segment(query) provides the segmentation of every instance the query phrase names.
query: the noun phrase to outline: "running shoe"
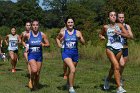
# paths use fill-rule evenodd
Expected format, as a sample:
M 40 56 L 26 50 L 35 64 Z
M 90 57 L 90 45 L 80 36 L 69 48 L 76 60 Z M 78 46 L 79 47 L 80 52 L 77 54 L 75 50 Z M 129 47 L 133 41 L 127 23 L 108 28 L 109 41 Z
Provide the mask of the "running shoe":
M 33 87 L 31 79 L 30 78 L 28 85 L 28 86 L 31 90 Z
M 109 82 L 106 77 L 104 80 L 104 90 L 107 90 L 111 87 L 109 86 Z
M 126 90 L 123 89 L 121 85 L 117 90 L 117 93 L 126 93 Z
M 76 93 L 73 87 L 72 86 L 69 90 L 69 93 Z
M 12 69 L 11 72 L 14 73 L 16 72 L 16 69 Z

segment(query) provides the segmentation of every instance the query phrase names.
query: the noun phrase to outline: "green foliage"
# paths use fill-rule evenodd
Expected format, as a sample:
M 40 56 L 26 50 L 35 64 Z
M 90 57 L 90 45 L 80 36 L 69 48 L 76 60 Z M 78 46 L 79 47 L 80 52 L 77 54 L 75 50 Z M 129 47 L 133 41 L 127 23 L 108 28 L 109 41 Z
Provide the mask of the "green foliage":
M 3 26 L 1 27 L 0 28 L 0 36 L 1 34 L 2 38 L 5 38 L 6 35 L 10 33 L 10 28 L 6 27 L 7 26 Z
M 0 1 L 0 26 L 9 26 L 9 27 L 13 26 L 22 27 L 24 26 L 26 21 L 30 20 L 37 19 L 39 20 L 42 27 L 51 28 L 60 28 L 64 26 L 64 20 L 66 16 L 73 16 L 75 19 L 75 27 L 82 32 L 87 42 L 91 40 L 92 44 L 97 44 L 98 40 L 97 41 L 98 35 L 98 34 L 103 24 L 107 23 L 108 21 L 108 12 L 112 10 L 115 10 L 116 12 L 120 12 L 120 11 L 125 13 L 125 21 L 132 27 L 132 31 L 134 34 L 136 42 L 137 41 L 139 41 L 140 37 L 139 38 L 140 34 L 139 31 L 140 27 L 138 26 L 140 23 L 140 4 L 139 0 L 42 0 L 45 1 L 41 4 L 46 7 L 46 10 L 42 10 L 38 3 L 40 1 L 38 0 L 18 0 L 18 2 L 17 3 L 13 3 L 9 1 Z
M 38 19 L 40 22 L 41 24 L 43 20 L 44 23 L 46 16 L 45 11 L 43 11 L 36 1 L 37 0 L 18 0 L 18 2 L 16 3 L 1 1 L 0 2 L 3 2 L 1 3 L 0 4 L 0 10 L 1 16 L 0 14 L 1 21 L 0 25 L 13 26 L 13 25 L 16 26 L 22 26 L 24 25 L 26 21 L 32 21 L 34 19 Z
M 140 2 L 137 0 L 116 0 L 118 1 L 114 0 L 104 0 L 106 1 L 105 6 L 101 9 L 104 11 L 101 11 L 101 14 L 104 14 L 104 19 L 107 19 L 103 21 L 105 22 L 103 23 L 107 23 L 107 20 L 109 11 L 112 11 L 113 10 L 117 12 L 124 12 L 125 14 L 125 22 L 129 24 L 131 27 L 132 25 L 132 31 L 136 37 L 135 40 L 138 41 L 140 37 L 138 36 L 140 35 L 139 32 L 140 27 L 138 26 L 136 26 L 140 23 L 139 19 L 140 21 L 140 8 L 139 6 Z

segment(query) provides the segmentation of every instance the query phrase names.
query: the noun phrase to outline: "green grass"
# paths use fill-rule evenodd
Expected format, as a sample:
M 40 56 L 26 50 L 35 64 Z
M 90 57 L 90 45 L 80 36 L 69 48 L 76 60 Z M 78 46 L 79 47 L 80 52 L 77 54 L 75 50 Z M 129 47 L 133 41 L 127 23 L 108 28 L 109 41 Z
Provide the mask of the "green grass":
M 75 83 L 76 92 L 79 93 L 115 93 L 116 91 L 116 85 L 113 83 L 111 83 L 111 89 L 108 91 L 106 91 L 102 90 L 103 84 L 103 80 L 106 75 L 107 75 L 110 63 L 109 62 L 106 58 L 104 60 L 102 56 L 100 60 L 100 55 L 98 59 L 97 58 L 93 56 L 93 58 L 87 58 L 87 59 L 83 57 L 80 60 L 78 65 L 76 74 Z M 45 58 L 43 62 L 43 66 L 42 68 L 40 81 L 41 85 L 39 90 L 31 92 L 33 93 L 68 93 L 68 92 L 65 87 L 66 80 L 63 80 L 62 73 L 63 73 L 62 66 L 63 63 L 60 58 L 48 57 L 47 59 Z M 0 93 L 30 93 L 31 91 L 26 87 L 28 80 L 26 66 L 24 59 L 20 58 L 20 59 L 17 65 L 17 71 L 16 73 L 12 73 L 9 71 L 11 67 L 10 66 L 10 62 L 7 61 L 5 62 L 0 61 Z M 140 68 L 140 64 L 136 62 L 129 62 L 132 60 L 130 59 L 125 69 L 124 73 L 125 83 L 125 87 L 124 87 L 128 92 L 129 93 L 139 93 L 140 89 L 140 72 L 139 74 Z M 95 50 L 99 49 L 100 48 L 95 48 Z M 46 56 L 49 54 L 45 55 Z
M 39 90 L 31 92 L 29 88 L 26 87 L 27 83 L 28 83 L 27 70 L 27 66 L 25 63 L 22 55 L 23 51 L 19 51 L 19 55 L 20 57 L 19 61 L 17 65 L 17 69 L 18 69 L 16 73 L 11 73 L 10 70 L 11 66 L 9 61 L 4 62 L 0 60 L 0 93 L 68 93 L 65 86 L 64 85 L 66 84 L 66 80 L 63 80 L 62 73 L 63 75 L 63 71 L 62 67 L 63 63 L 60 56 L 60 51 L 57 47 L 54 41 L 58 31 L 60 31 L 58 29 L 54 29 L 47 32 L 46 32 L 50 42 L 51 47 L 49 49 L 45 48 L 44 53 L 44 57 L 43 66 L 41 72 L 41 76 L 40 81 L 41 85 Z M 77 68 L 77 70 L 75 80 L 75 85 L 76 93 L 116 93 L 116 86 L 113 81 L 113 83 L 111 83 L 111 90 L 107 91 L 102 90 L 103 85 L 104 81 L 103 80 L 108 73 L 109 67 L 110 67 L 110 63 L 107 58 L 105 52 L 105 42 L 99 41 L 99 43 L 95 46 L 96 45 L 91 45 L 91 41 L 86 43 L 87 45 L 82 47 L 79 43 L 79 47 L 80 59 Z M 128 93 L 139 93 L 140 89 L 140 60 L 140 54 L 139 50 L 140 48 L 140 44 L 130 41 L 129 44 L 130 50 L 129 61 L 127 64 L 126 68 L 125 68 L 123 76 L 125 80 L 125 84 L 124 89 L 126 89 Z

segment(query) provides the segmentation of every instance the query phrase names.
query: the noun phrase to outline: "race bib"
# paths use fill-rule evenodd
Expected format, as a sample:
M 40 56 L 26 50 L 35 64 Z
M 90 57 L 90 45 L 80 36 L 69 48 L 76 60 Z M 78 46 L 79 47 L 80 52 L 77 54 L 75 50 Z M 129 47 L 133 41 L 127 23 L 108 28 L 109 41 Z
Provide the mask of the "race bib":
M 76 42 L 67 42 L 66 45 L 67 48 L 75 48 L 76 46 Z
M 31 50 L 31 52 L 40 52 L 40 50 L 41 52 L 40 47 L 34 47 L 30 48 Z
M 16 41 L 12 41 L 11 43 L 11 47 L 17 47 L 17 45 Z

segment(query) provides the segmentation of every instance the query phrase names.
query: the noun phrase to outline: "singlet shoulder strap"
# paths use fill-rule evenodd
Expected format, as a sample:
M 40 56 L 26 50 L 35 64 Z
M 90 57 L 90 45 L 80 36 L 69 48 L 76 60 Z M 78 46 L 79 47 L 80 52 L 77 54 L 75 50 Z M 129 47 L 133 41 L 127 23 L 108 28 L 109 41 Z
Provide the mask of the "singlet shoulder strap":
M 30 33 L 30 37 L 33 37 L 33 34 L 31 30 Z
M 39 31 L 39 36 L 42 37 L 42 33 L 43 32 Z
M 68 32 L 66 28 L 64 31 L 64 37 L 67 33 L 68 35 Z
M 75 36 L 77 31 L 78 30 L 74 29 L 74 33 L 72 34 L 75 34 Z
M 16 34 L 17 37 L 20 35 Z
M 14 36 L 11 34 L 9 34 L 9 36 Z
M 108 24 L 107 26 L 107 30 L 108 29 L 112 28 L 110 24 Z
M 12 34 L 8 34 L 8 37 L 12 36 L 10 35 Z
M 120 30 L 120 28 L 117 22 L 115 25 L 115 29 Z
M 115 23 L 115 27 L 119 27 L 118 23 Z
M 109 25 L 111 24 L 106 25 L 108 26 L 108 28 L 112 27 Z

